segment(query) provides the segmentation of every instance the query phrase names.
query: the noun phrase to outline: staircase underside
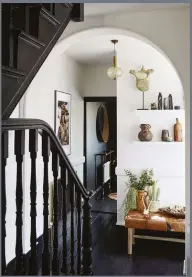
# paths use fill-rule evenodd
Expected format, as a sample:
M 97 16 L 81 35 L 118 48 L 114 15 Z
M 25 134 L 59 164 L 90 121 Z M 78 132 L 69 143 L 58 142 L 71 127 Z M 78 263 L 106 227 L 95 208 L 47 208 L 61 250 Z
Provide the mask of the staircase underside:
M 61 35 L 70 21 L 80 22 L 84 20 L 83 4 L 62 3 L 54 4 L 42 4 L 38 3 L 34 4 L 10 4 L 2 4 L 2 110 L 1 115 L 3 119 L 9 118 L 11 114 L 40 68 Z

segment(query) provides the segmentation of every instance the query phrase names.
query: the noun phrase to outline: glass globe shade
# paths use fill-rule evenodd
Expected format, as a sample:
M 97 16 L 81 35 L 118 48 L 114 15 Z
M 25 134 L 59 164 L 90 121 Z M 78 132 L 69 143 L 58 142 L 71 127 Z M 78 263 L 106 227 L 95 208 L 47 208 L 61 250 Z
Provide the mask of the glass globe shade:
M 108 69 L 107 72 L 107 76 L 111 79 L 115 80 L 122 76 L 123 72 L 121 69 L 122 68 L 116 67 L 112 67 Z

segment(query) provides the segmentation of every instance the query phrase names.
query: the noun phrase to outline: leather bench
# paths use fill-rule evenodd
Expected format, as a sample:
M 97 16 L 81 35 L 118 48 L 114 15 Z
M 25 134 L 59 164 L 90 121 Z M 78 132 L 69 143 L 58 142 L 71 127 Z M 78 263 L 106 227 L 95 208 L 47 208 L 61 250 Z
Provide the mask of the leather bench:
M 172 232 L 176 232 L 185 233 L 185 219 L 179 218 L 160 212 L 152 213 L 147 214 L 149 215 L 145 215 L 138 211 L 134 210 L 131 210 L 125 218 L 125 228 L 128 228 L 128 254 L 132 256 L 132 246 L 135 242 L 135 238 L 150 239 L 156 240 L 169 241 L 185 243 L 185 239 L 175 238 L 161 237 L 147 236 L 139 235 L 135 235 L 135 229 L 150 230 L 157 231 Z

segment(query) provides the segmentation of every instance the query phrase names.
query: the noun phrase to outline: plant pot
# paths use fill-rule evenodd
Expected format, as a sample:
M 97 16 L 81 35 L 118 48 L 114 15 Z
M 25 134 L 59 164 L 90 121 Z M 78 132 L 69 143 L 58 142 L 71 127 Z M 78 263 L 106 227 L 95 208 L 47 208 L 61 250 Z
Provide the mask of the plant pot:
M 157 212 L 159 210 L 160 206 L 160 201 L 151 201 L 151 202 L 149 210 L 151 212 Z
M 143 212 L 145 208 L 144 203 L 144 202 L 146 195 L 147 197 L 147 192 L 143 190 L 138 190 L 137 192 L 137 196 L 136 207 L 137 211 L 144 213 Z

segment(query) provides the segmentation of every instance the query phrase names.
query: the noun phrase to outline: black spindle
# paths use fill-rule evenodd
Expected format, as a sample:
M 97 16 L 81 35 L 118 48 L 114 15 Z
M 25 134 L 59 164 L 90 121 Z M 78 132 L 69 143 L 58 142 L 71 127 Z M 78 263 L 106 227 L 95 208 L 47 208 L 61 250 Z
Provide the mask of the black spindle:
M 43 132 L 42 137 L 42 153 L 44 165 L 44 173 L 43 190 L 44 208 L 43 212 L 44 220 L 43 242 L 44 243 L 42 257 L 42 275 L 49 275 L 50 273 L 50 259 L 49 242 L 48 217 L 49 213 L 48 209 L 49 189 L 48 171 L 48 167 L 50 152 L 50 141 L 48 136 L 47 133 Z
M 25 143 L 25 131 L 23 130 L 16 130 L 15 133 L 15 151 L 17 167 L 16 188 L 16 250 L 15 248 L 16 256 L 16 269 L 15 274 L 18 275 L 24 275 L 23 256 L 22 233 L 22 227 L 23 223 L 22 216 L 23 194 L 22 177 L 22 167 L 24 151 Z
M 81 194 L 78 189 L 77 194 L 77 274 L 80 275 L 81 273 Z
M 62 216 L 63 224 L 62 229 L 63 227 L 62 233 L 63 243 L 62 260 L 62 265 L 61 269 L 62 273 L 66 274 L 68 273 L 67 262 L 67 205 L 66 207 L 67 203 L 66 186 L 66 169 L 63 162 L 62 163 L 62 158 L 60 158 L 61 176 L 62 195 Z
M 89 199 L 85 198 L 84 200 L 83 209 L 83 221 L 82 240 L 82 275 L 93 275 L 92 266 L 92 257 L 91 252 L 92 254 L 92 242 L 91 223 L 91 206 L 89 202 Z
M 71 174 L 68 171 L 68 175 L 69 185 L 68 183 L 70 190 L 70 199 L 71 215 L 71 261 L 70 270 L 70 274 L 75 274 L 74 263 L 74 184 L 72 180 Z
M 6 275 L 6 262 L 5 247 L 6 229 L 6 176 L 5 171 L 7 162 L 8 154 L 8 132 L 6 131 L 4 131 L 2 135 L 2 151 L 1 155 L 2 159 L 2 189 L 1 193 L 2 213 L 2 219 L 1 217 L 2 223 L 2 242 L 1 240 L 2 246 L 2 275 Z
M 54 188 L 53 207 L 53 214 L 54 218 L 53 220 L 54 230 L 53 249 L 52 272 L 52 275 L 58 275 L 59 273 L 59 267 L 58 248 L 58 184 L 57 180 L 58 176 L 58 156 L 56 148 L 52 144 L 52 168 L 54 180 Z
M 36 207 L 37 184 L 36 183 L 36 162 L 38 147 L 38 130 L 29 130 L 29 149 L 31 160 L 31 179 L 30 188 L 31 206 L 31 210 L 30 214 L 31 218 L 31 237 L 30 235 L 31 251 L 30 262 L 29 275 L 36 275 L 38 274 L 37 261 L 37 254 L 36 243 L 37 239 L 36 228 L 36 218 L 37 214 Z

